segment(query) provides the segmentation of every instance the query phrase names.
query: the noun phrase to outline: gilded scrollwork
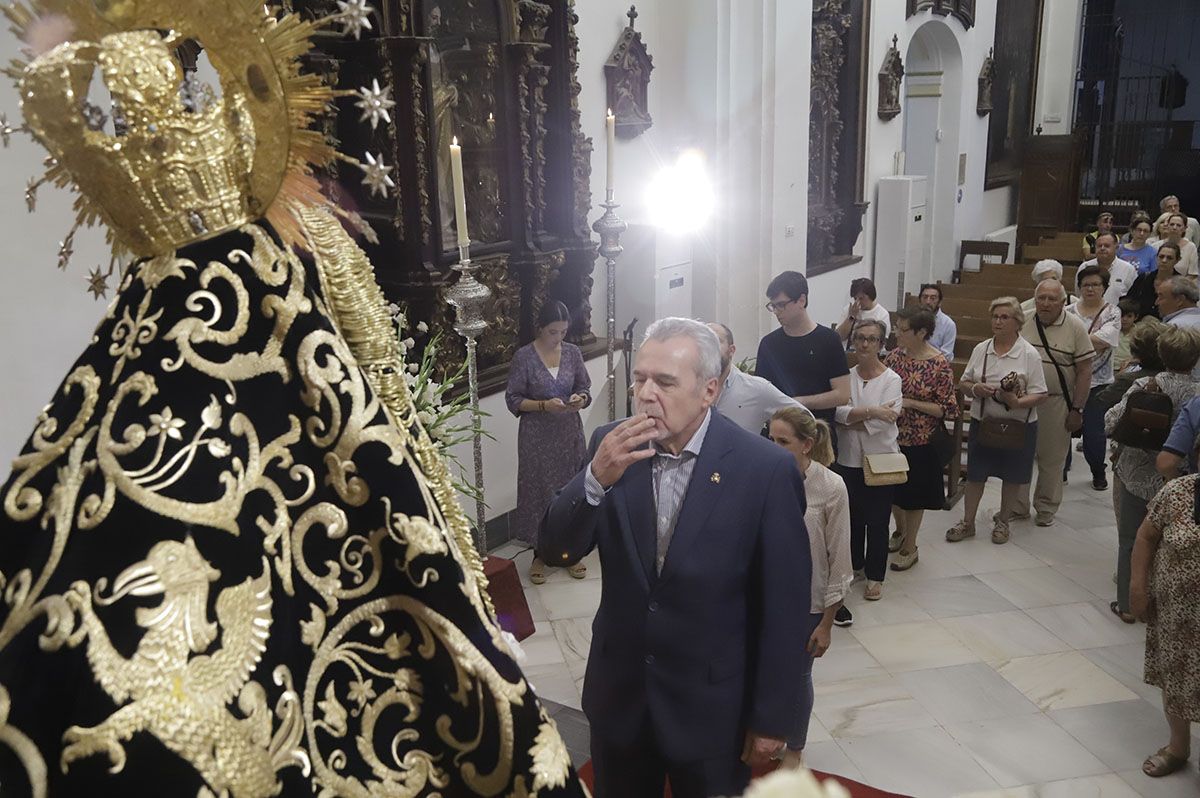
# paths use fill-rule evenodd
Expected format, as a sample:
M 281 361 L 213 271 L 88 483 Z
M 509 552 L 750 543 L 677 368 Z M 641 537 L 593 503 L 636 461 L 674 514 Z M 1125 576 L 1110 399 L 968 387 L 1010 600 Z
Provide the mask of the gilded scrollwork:
M 168 0 L 99 4 L 16 0 L 8 18 L 21 32 L 49 8 L 69 18 L 75 40 L 15 68 L 42 144 L 73 156 L 49 164 L 51 181 L 80 188 L 81 222 L 105 221 L 112 239 L 137 254 L 90 343 L 41 416 L 0 493 L 0 774 L 5 794 L 163 794 L 223 798 L 287 795 L 580 795 L 563 743 L 526 683 L 496 622 L 481 562 L 440 450 L 417 418 L 395 335 L 370 263 L 342 226 L 363 227 L 326 197 L 316 175 L 336 157 L 326 113 L 337 95 L 325 82 L 348 64 L 311 49 L 316 31 L 337 24 L 356 34 L 411 35 L 413 4 L 373 10 L 360 3 L 313 2 L 319 13 L 290 16 L 251 0 L 215 0 L 200 6 Z M 389 76 L 411 85 L 415 142 L 415 178 L 425 250 L 433 234 L 424 43 L 378 49 L 404 54 Z M 82 93 L 97 64 L 120 107 L 111 107 L 116 135 L 81 130 L 79 116 L 59 102 Z M 469 30 L 490 76 L 511 65 L 495 30 Z M 202 97 L 193 84 L 197 54 L 206 49 L 220 73 L 224 100 Z M 516 316 L 523 290 L 499 254 L 497 312 Z M 544 121 L 546 73 L 535 56 L 528 100 L 533 115 Z M 522 21 L 542 49 L 549 17 Z M 491 87 L 474 98 L 490 110 L 504 106 Z M 174 51 L 183 50 L 184 91 L 179 93 Z M 503 200 L 499 170 L 482 189 Z M 530 153 L 544 159 L 542 120 Z M 79 157 L 74 135 L 87 135 L 89 157 Z M 551 6 L 522 0 L 535 13 Z
M 398 572 L 417 594 L 446 579 L 446 557 L 466 576 L 481 569 L 469 543 L 451 529 L 468 530 L 441 457 L 414 415 L 411 398 L 371 361 L 392 356 L 360 336 L 375 315 L 356 300 L 348 272 L 318 269 L 318 282 L 334 301 L 307 300 L 283 324 L 273 297 L 285 296 L 297 282 L 269 236 L 244 231 L 254 245 L 200 269 L 181 257 L 142 263 L 138 284 L 93 346 L 103 349 L 107 371 L 80 366 L 64 382 L 59 399 L 45 410 L 4 494 L 5 513 L 11 521 L 41 522 L 57 531 L 44 567 L 0 574 L 7 612 L 0 647 L 41 615 L 40 649 L 84 648 L 94 677 L 117 707 L 100 725 L 72 727 L 65 735 L 59 760 L 69 774 L 80 760 L 102 755 L 117 772 L 128 766 L 125 741 L 140 733 L 150 733 L 195 767 L 211 794 L 270 795 L 286 766 L 304 769 L 317 749 L 299 744 L 304 731 L 332 734 L 359 722 L 358 742 L 322 757 L 313 777 L 328 794 L 343 794 L 345 761 L 355 752 L 364 757 L 380 783 L 416 794 L 460 779 L 482 794 L 493 793 L 512 782 L 512 712 L 526 704 L 527 688 L 516 674 L 505 675 L 445 616 L 409 597 L 395 596 L 387 617 L 420 616 L 407 631 L 381 636 L 377 651 L 392 668 L 360 669 L 343 687 L 322 687 L 320 720 L 302 718 L 299 698 L 286 686 L 272 715 L 255 669 L 270 636 L 273 595 L 316 597 L 295 633 L 317 654 L 337 646 L 348 618 Z M 129 502 L 162 519 L 243 536 L 256 525 L 262 572 L 217 593 L 215 620 L 208 616 L 206 595 L 221 576 L 192 538 L 162 541 L 108 585 L 104 578 L 76 582 L 63 594 L 42 595 L 72 530 L 101 534 Z M 283 337 L 277 354 L 292 366 L 265 370 L 249 359 L 243 372 L 208 374 L 214 353 L 238 342 L 138 333 L 148 318 L 185 330 L 188 318 L 207 324 L 222 311 L 210 300 L 169 308 L 175 297 L 195 297 L 215 281 L 244 290 L 242 305 L 222 316 L 229 327 L 261 328 L 260 316 Z M 454 701 L 476 713 L 473 730 L 492 722 L 502 748 L 485 763 L 478 760 L 479 731 L 463 734 L 463 720 L 439 715 L 436 739 L 413 740 L 401 734 L 390 748 L 370 741 L 398 713 L 412 722 L 424 717 L 422 668 L 401 662 L 410 656 L 439 667 L 452 660 Z M 377 495 L 360 472 L 366 450 L 416 477 L 421 514 L 399 509 L 386 490 Z M 161 595 L 162 604 L 135 612 L 144 633 L 132 658 L 117 654 L 100 611 L 134 596 Z M 262 380 L 278 386 L 293 384 L 299 409 L 270 419 L 247 412 L 242 395 Z M 488 622 L 487 640 L 495 652 L 506 652 L 477 578 L 458 583 L 476 617 Z M 205 731 L 163 724 L 162 716 L 181 713 L 184 699 L 207 706 Z M 231 771 L 207 761 L 194 742 L 217 729 L 224 754 L 246 764 Z M 171 382 L 192 367 L 213 385 L 202 397 L 179 395 Z M 555 741 L 539 733 L 530 765 L 544 770 Z M 300 334 L 292 325 L 313 312 L 331 314 L 338 326 L 318 324 Z M 548 769 L 550 782 L 530 776 L 525 785 L 561 783 L 570 770 L 566 765 Z M 301 446 L 323 452 L 318 470 L 296 459 Z M 173 680 L 210 690 L 181 697 L 165 687 Z M 0 744 L 20 746 L 19 732 L 0 723 Z M 446 745 L 456 754 L 447 764 L 428 753 Z M 552 258 L 543 264 L 543 281 L 562 263 Z M 327 263 L 331 249 L 314 243 L 319 263 Z M 143 370 L 160 363 L 180 364 L 155 374 Z M 48 492 L 41 486 L 51 464 L 55 480 Z M 358 357 L 337 328 L 356 341 Z M 275 672 L 276 687 L 291 676 Z
M 394 595 L 364 603 L 341 619 L 325 636 L 316 652 L 302 698 L 315 774 L 330 794 L 367 798 L 374 795 L 418 796 L 429 787 L 445 786 L 445 767 L 454 766 L 465 783 L 477 794 L 495 795 L 512 781 L 512 750 L 502 742 L 508 738 L 499 727 L 490 729 L 502 741 L 493 761 L 484 766 L 467 756 L 476 749 L 488 723 L 503 725 L 512 705 L 522 705 L 529 690 L 523 681 L 505 678 L 452 621 L 410 596 Z M 456 675 L 450 695 L 455 704 L 474 709 L 466 737 L 458 736 L 455 718 L 443 714 L 433 724 L 440 742 L 459 752 L 448 762 L 435 760 L 426 753 L 431 742 L 409 725 L 426 711 L 426 690 L 416 670 L 398 666 L 410 660 L 440 663 Z M 343 741 L 352 735 L 351 722 L 357 718 L 363 730 L 357 740 L 380 740 L 375 732 L 391 712 L 400 714 L 388 726 L 401 729 L 383 747 L 377 743 L 359 752 L 371 763 L 374 780 L 348 779 L 337 771 L 347 756 Z M 546 784 L 566 778 L 570 764 L 543 750 L 555 742 L 538 736 L 531 751 Z

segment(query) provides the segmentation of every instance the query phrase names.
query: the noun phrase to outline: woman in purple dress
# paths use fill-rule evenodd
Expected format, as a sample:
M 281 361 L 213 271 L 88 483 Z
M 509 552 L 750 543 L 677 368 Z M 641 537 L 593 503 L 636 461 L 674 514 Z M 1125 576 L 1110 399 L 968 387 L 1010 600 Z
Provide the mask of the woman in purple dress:
M 556 492 L 584 466 L 586 447 L 579 411 L 590 404 L 590 379 L 580 350 L 574 345 L 563 341 L 570 323 L 570 315 L 564 303 L 555 301 L 545 304 L 538 316 L 536 340 L 518 349 L 513 359 L 506 393 L 507 408 L 519 419 L 518 446 L 518 500 L 515 516 L 515 537 L 533 546 L 536 542 L 537 532 L 543 513 Z M 530 569 L 530 581 L 535 584 L 545 583 L 547 565 L 535 556 Z M 580 563 L 567 570 L 573 578 L 582 579 L 586 574 L 586 566 Z

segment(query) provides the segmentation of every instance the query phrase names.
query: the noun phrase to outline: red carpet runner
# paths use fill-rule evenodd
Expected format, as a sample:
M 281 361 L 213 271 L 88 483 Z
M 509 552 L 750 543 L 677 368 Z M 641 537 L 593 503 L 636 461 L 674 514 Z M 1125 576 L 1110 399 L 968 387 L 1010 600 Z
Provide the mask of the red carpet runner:
M 843 777 L 818 771 L 812 771 L 814 776 L 821 782 L 831 778 L 841 784 L 850 794 L 852 798 L 907 798 L 906 796 L 877 789 Z M 579 775 L 591 791 L 593 787 L 593 778 L 592 765 L 589 759 L 579 771 Z M 772 772 L 777 766 L 773 764 L 767 767 L 754 770 L 754 779 Z M 669 784 L 664 791 L 664 798 L 670 798 L 671 794 Z

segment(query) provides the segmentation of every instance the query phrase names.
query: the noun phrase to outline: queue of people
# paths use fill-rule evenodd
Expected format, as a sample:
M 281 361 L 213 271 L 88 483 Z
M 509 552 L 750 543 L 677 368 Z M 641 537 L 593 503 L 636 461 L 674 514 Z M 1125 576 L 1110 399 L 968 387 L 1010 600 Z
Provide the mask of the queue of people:
M 602 595 L 583 698 L 591 723 L 598 794 L 632 794 L 667 772 L 684 796 L 743 785 L 750 767 L 773 758 L 790 767 L 801 765 L 813 703 L 812 664 L 829 649 L 834 627 L 854 623 L 845 601 L 857 582 L 867 602 L 883 599 L 886 573 L 917 567 L 923 515 L 945 506 L 945 463 L 960 454 L 946 424 L 969 411 L 963 518 L 944 534 L 951 544 L 973 537 L 987 479 L 1000 480 L 1001 507 L 991 518 L 991 542 L 1008 543 L 1013 521 L 1029 517 L 1038 528 L 1054 526 L 1074 435 L 1080 437 L 1095 491 L 1111 490 L 1118 533 L 1112 612 L 1125 623 L 1147 620 L 1146 680 L 1162 688 L 1170 741 L 1142 763 L 1145 774 L 1160 777 L 1181 768 L 1189 756 L 1187 724 L 1200 719 L 1200 665 L 1194 655 L 1200 611 L 1190 598 L 1200 583 L 1200 479 L 1195 473 L 1200 437 L 1200 311 L 1195 280 L 1181 267 L 1188 216 L 1166 213 L 1168 237 L 1151 243 L 1149 218 L 1136 218 L 1124 243 L 1102 218 L 1087 244 L 1095 256 L 1076 270 L 1073 297 L 1055 260 L 1037 263 L 1032 301 L 998 296 L 989 305 L 991 336 L 974 347 L 957 384 L 952 366 L 957 332 L 938 285 L 922 285 L 918 304 L 890 314 L 880 303 L 873 282 L 859 278 L 850 287 L 852 302 L 840 324 L 823 328 L 809 315 L 809 282 L 798 271 L 781 272 L 768 285 L 766 308 L 780 324 L 758 342 L 755 374 L 736 364 L 734 333 L 725 323 L 667 319 L 651 324 L 633 367 L 634 417 L 600 428 L 585 445 L 578 412 L 591 401 L 585 371 L 576 371 L 578 350 L 561 341 L 571 320 L 563 306 L 548 307 L 538 321 L 538 337 L 518 353 L 509 386 L 509 408 L 521 418 L 519 473 L 522 535 L 537 548 L 530 580 L 544 580 L 548 564 L 566 566 L 575 577 L 588 550 L 599 547 L 607 585 Z M 712 748 L 690 734 L 701 706 L 720 700 L 722 711 L 701 725 L 740 728 L 741 749 L 718 753 L 722 766 L 689 770 L 693 752 Z M 696 664 L 734 675 L 718 697 L 682 689 Z M 1171 430 L 1155 447 L 1127 432 L 1131 416 Z M 696 547 L 700 531 L 716 522 L 729 532 Z M 728 662 L 707 663 L 699 650 L 729 649 Z M 637 711 L 614 714 L 610 698 L 618 694 Z M 771 554 L 742 563 L 748 546 Z M 756 569 L 752 596 L 739 575 Z M 732 508 L 717 497 L 738 495 Z M 752 673 L 740 664 L 758 658 Z

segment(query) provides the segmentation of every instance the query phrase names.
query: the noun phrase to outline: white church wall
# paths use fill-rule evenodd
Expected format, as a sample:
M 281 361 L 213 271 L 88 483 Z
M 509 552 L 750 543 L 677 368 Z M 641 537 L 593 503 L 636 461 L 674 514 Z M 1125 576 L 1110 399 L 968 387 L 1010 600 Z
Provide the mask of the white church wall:
M 986 153 L 987 119 L 976 115 L 976 78 L 993 40 L 997 0 L 980 0 L 976 7 L 975 25 L 968 30 L 954 17 L 939 17 L 926 10 L 906 20 L 904 3 L 873 3 L 869 70 L 867 147 L 868 151 L 866 198 L 872 203 L 867 211 L 863 232 L 856 250 L 865 257 L 858 270 L 845 269 L 827 276 L 836 279 L 835 295 L 818 297 L 820 306 L 833 305 L 841 314 L 848 299 L 847 288 L 850 278 L 874 273 L 878 179 L 899 173 L 896 154 L 904 149 L 904 113 L 886 123 L 878 118 L 878 71 L 895 34 L 899 37 L 897 47 L 907 61 L 913 39 L 923 27 L 922 40 L 939 43 L 942 94 L 941 115 L 937 127 L 943 135 L 936 152 L 937 169 L 944 170 L 946 179 L 931 187 L 929 200 L 935 211 L 931 230 L 936 245 L 931 264 L 923 264 L 935 279 L 948 280 L 957 263 L 958 241 L 964 238 L 981 238 L 988 229 L 983 219 L 987 202 L 983 188 Z M 966 154 L 965 182 L 959 187 L 957 178 L 959 154 Z M 953 214 L 952 227 L 946 227 L 948 214 Z
M 0 174 L 4 175 L 0 195 L 0 241 L 4 241 L 5 281 L 0 297 L 0 374 L 4 374 L 0 402 L 0 477 L 6 477 L 11 463 L 31 433 L 38 413 L 53 397 L 57 387 L 87 344 L 106 307 L 105 301 L 95 301 L 87 290 L 86 272 L 97 266 L 108 267 L 108 249 L 99 230 L 81 230 L 74 239 L 74 255 L 66 273 L 55 268 L 58 246 L 72 225 L 71 194 L 46 186 L 38 192 L 36 213 L 28 214 L 23 196 L 26 179 L 40 175 L 45 151 L 24 134 L 13 134 L 9 149 L 0 149 Z M 14 126 L 21 120 L 17 97 L 10 80 L 0 79 L 0 110 Z M 6 63 L 19 56 L 19 43 L 6 26 L 0 34 L 0 61 Z

